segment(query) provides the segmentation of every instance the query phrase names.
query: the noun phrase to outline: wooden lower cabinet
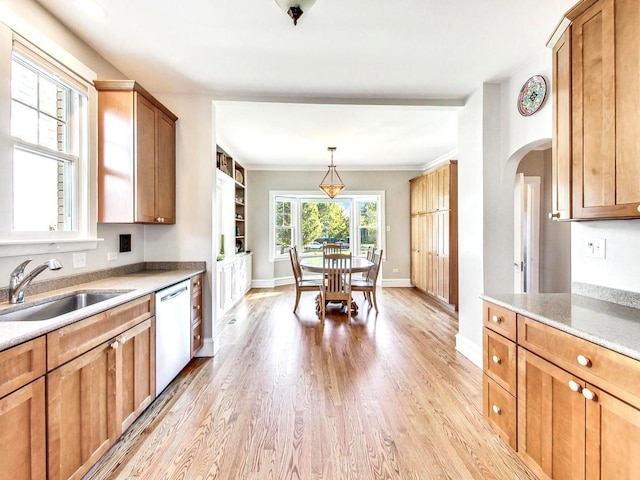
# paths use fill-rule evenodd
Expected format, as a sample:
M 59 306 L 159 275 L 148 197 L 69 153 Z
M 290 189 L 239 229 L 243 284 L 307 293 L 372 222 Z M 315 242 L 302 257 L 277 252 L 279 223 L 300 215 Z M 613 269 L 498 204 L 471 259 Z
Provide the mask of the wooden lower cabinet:
M 579 392 L 571 389 L 569 382 L 574 382 L 580 391 L 584 386 L 580 379 L 559 368 L 547 361 L 519 347 L 518 356 L 518 453 L 540 478 L 571 479 L 585 479 L 585 399 Z
M 598 479 L 607 480 L 626 480 L 637 479 L 640 471 L 640 410 L 591 385 L 587 384 L 587 388 L 596 395 L 593 400 L 586 400 L 586 480 Z
M 116 440 L 115 417 L 115 401 L 116 353 L 108 341 L 53 371 L 47 375 L 48 427 L 47 451 L 49 480 L 80 479 Z
M 45 382 L 43 376 L 12 393 L 0 399 L 0 450 L 2 454 L 0 468 L 0 480 L 41 480 L 46 478 L 45 445 Z
M 47 375 L 47 430 L 48 434 L 47 449 L 49 479 L 80 479 L 107 450 L 155 397 L 155 365 L 154 361 L 155 327 L 155 318 L 152 317 L 84 354 L 54 370 Z

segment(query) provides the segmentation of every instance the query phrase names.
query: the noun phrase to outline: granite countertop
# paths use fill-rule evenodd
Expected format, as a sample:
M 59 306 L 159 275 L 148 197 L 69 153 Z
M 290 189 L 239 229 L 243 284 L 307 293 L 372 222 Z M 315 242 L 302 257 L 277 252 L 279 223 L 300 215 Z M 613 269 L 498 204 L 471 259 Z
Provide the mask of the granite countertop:
M 18 305 L 12 305 L 7 302 L 0 303 L 0 314 L 40 303 L 78 291 L 110 290 L 124 292 L 118 296 L 51 319 L 39 321 L 0 321 L 0 351 L 42 335 L 56 329 L 117 306 L 139 297 L 155 292 L 203 272 L 203 269 L 179 269 L 177 270 L 147 270 L 93 281 L 34 295 L 28 295 L 24 304 Z
M 481 295 L 482 299 L 504 307 L 553 327 L 640 361 L 640 309 L 634 308 L 575 294 L 563 294 L 489 294 Z

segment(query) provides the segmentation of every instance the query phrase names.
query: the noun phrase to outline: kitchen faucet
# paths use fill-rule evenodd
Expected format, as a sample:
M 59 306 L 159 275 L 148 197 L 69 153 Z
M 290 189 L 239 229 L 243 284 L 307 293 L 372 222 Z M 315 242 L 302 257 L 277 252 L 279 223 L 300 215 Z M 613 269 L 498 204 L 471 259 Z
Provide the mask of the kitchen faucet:
M 52 270 L 59 270 L 64 266 L 56 259 L 51 259 L 44 263 L 36 267 L 25 277 L 24 274 L 24 270 L 26 266 L 32 260 L 29 259 L 17 266 L 10 275 L 9 296 L 9 302 L 12 304 L 23 303 L 26 288 L 34 278 L 48 268 Z

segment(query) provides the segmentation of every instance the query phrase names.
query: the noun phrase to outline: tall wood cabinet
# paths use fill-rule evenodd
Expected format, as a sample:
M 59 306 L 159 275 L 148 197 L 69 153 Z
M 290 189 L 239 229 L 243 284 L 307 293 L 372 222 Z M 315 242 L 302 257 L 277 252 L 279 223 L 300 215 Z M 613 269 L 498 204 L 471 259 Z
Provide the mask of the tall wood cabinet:
M 97 80 L 93 83 L 98 91 L 98 221 L 102 223 L 144 223 L 175 224 L 175 165 L 176 161 L 175 124 L 177 117 L 136 82 L 131 80 Z
M 410 181 L 411 243 L 411 281 L 414 286 L 437 299 L 453 306 L 457 311 L 458 297 L 457 213 L 457 161 L 450 161 L 444 165 L 428 171 Z
M 637 32 L 640 27 L 640 3 L 636 0 L 583 0 L 571 9 L 552 38 L 554 73 L 554 143 L 553 164 L 554 200 L 552 219 L 640 218 L 640 164 L 637 160 L 640 154 L 640 123 L 636 117 L 640 107 L 640 43 L 637 38 Z M 571 161 L 569 171 L 568 157 Z

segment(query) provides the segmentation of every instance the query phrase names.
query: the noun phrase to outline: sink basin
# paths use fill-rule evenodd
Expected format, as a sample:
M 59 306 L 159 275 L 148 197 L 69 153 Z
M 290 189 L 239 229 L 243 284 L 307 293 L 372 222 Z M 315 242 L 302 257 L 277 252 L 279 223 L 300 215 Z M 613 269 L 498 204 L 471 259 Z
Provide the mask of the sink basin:
M 87 291 L 85 292 L 76 292 L 38 304 L 2 314 L 0 314 L 0 322 L 19 321 L 37 321 L 46 320 L 72 312 L 83 308 L 118 296 L 127 291 Z

